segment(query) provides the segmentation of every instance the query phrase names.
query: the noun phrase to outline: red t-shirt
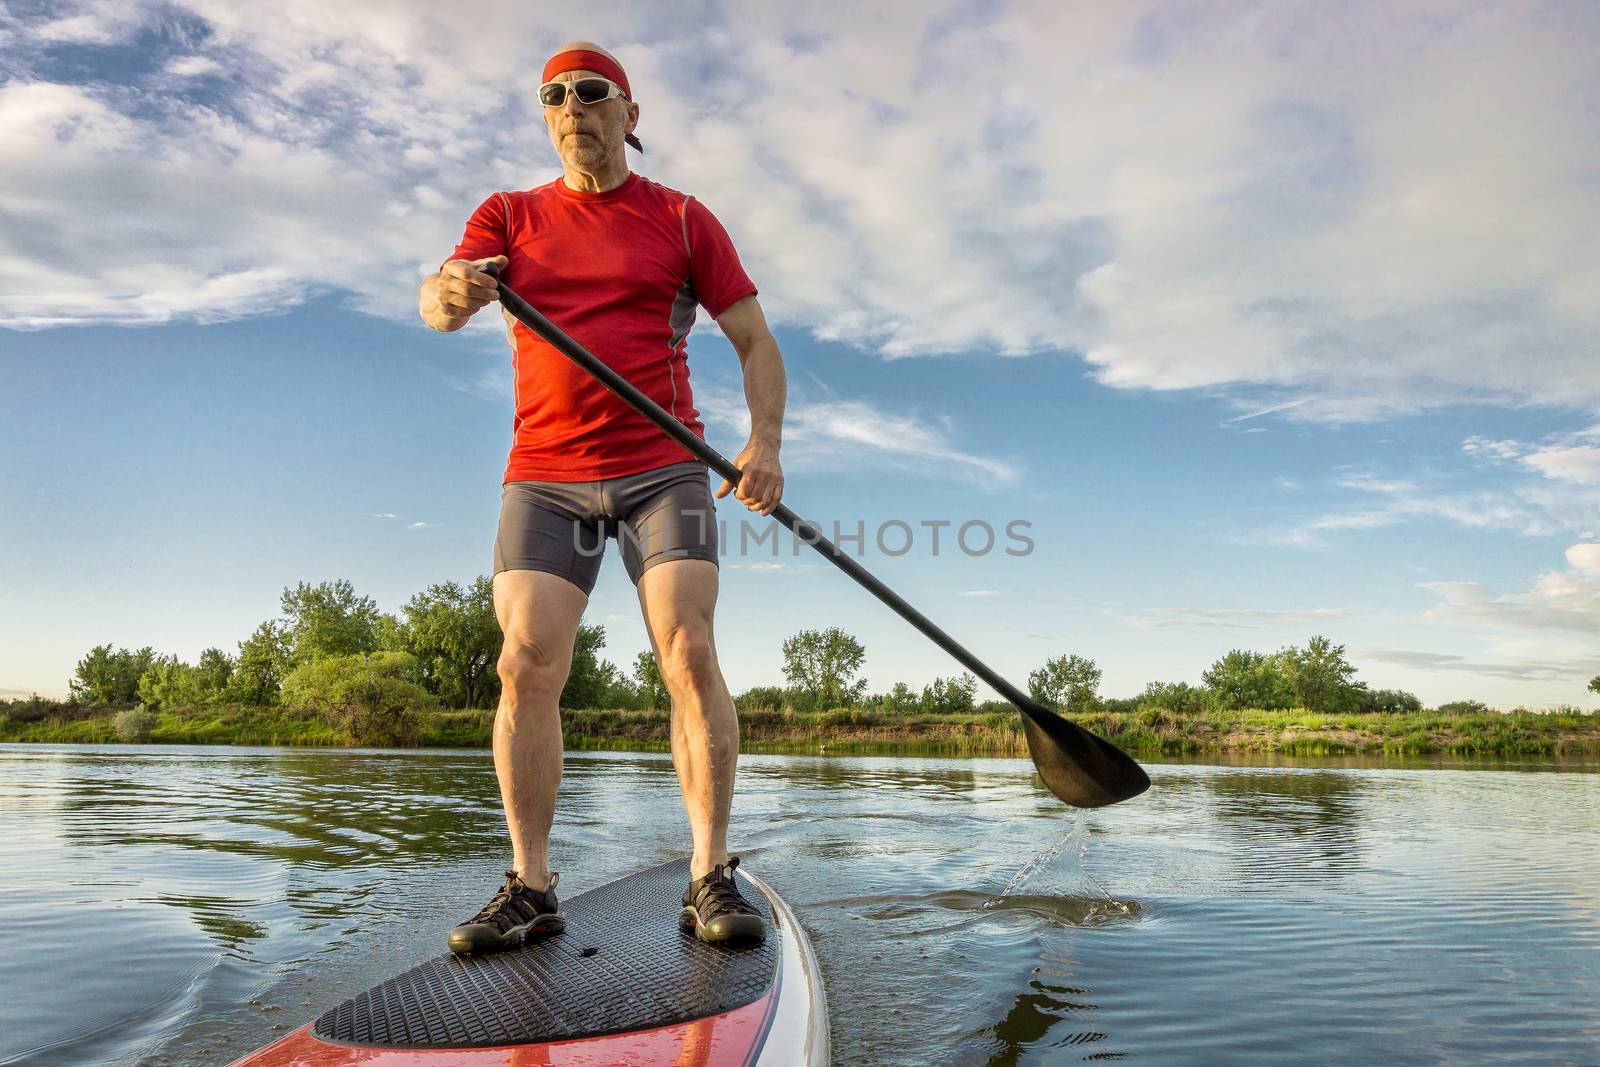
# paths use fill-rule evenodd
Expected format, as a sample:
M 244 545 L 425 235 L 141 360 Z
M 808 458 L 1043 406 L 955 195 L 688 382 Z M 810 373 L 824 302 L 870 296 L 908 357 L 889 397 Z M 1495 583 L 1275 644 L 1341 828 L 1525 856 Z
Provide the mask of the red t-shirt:
M 703 439 L 704 430 L 692 401 L 685 349 L 698 303 L 714 317 L 757 289 L 743 270 L 729 236 L 711 212 L 693 198 L 632 173 L 620 187 L 601 193 L 574 192 L 560 179 L 528 191 L 491 194 L 474 212 L 450 260 L 507 256 L 506 284 Z M 636 473 L 695 458 L 566 357 L 507 315 L 513 357 L 515 400 L 514 436 L 504 480 L 588 481 Z

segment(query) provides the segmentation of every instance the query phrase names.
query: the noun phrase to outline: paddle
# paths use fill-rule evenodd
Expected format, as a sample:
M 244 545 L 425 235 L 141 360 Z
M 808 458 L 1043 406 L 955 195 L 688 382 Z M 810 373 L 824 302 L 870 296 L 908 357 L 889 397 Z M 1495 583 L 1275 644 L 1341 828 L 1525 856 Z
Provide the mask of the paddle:
M 779 503 L 771 516 L 813 547 L 1009 701 L 1020 712 L 1029 749 L 1040 776 L 1051 791 L 1068 804 L 1080 807 L 1099 807 L 1134 797 L 1148 788 L 1149 778 L 1139 765 L 1115 746 L 1079 727 L 1021 692 L 905 601 L 823 535 L 819 527 Z M 735 486 L 742 474 L 736 466 L 525 301 L 498 278 L 498 265 L 489 263 L 480 269 L 497 278 L 501 304 L 513 317 L 599 380 L 602 384 Z

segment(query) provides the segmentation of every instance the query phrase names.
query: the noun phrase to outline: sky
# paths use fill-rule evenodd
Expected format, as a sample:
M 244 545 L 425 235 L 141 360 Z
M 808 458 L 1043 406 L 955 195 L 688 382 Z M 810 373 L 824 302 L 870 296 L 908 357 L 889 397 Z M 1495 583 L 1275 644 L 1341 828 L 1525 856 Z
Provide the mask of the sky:
M 1369 685 L 1505 707 L 1597 706 L 1584 684 L 1600 672 L 1600 211 L 1600 12 L 1588 4 L 1098 3 L 531 5 L 483 0 L 466 11 L 416 3 L 237 2 L 0 2 L 0 695 L 64 695 L 75 661 L 101 642 L 194 658 L 209 645 L 233 651 L 295 583 L 345 578 L 389 612 L 429 585 L 488 573 L 511 417 L 509 353 L 493 315 L 446 336 L 417 320 L 416 286 L 451 250 L 471 209 L 493 190 L 533 188 L 560 175 L 532 93 L 545 57 L 574 36 L 602 41 L 625 65 L 642 113 L 633 169 L 706 203 L 730 232 L 779 341 L 789 374 L 784 502 L 829 530 L 864 533 L 860 562 L 1019 685 L 1048 658 L 1073 653 L 1097 661 L 1106 695 L 1134 695 L 1150 681 L 1191 681 L 1233 647 L 1269 651 L 1322 634 L 1343 645 Z M 872 689 L 957 673 L 952 660 L 813 552 L 740 536 L 745 512 L 726 498 L 719 655 L 731 688 L 782 683 L 781 640 L 801 628 L 839 625 L 862 640 Z M 693 392 L 715 447 L 734 456 L 749 430 L 736 354 L 703 313 L 689 344 Z M 636 599 L 613 547 L 587 609 L 620 665 L 648 646 Z

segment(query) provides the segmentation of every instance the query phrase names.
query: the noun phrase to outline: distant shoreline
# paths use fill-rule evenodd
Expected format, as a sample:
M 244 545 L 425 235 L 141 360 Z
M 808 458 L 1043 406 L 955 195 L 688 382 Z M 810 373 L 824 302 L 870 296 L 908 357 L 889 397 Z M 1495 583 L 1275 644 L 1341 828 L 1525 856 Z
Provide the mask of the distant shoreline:
M 1600 714 L 1574 711 L 1448 714 L 1428 711 L 1360 714 L 1249 710 L 1182 714 L 1147 708 L 1128 712 L 1089 712 L 1069 718 L 1136 755 L 1282 754 L 1295 756 L 1406 755 L 1600 757 Z M 761 708 L 740 713 L 742 752 L 1026 757 L 1027 750 L 1018 715 L 1011 712 L 887 715 L 870 708 L 810 712 Z M 0 719 L 0 742 L 79 743 L 149 743 L 340 747 L 356 742 L 320 713 L 275 707 L 229 706 L 156 711 L 134 731 L 118 719 L 127 709 L 87 708 L 72 716 L 50 715 L 31 722 Z M 570 708 L 563 711 L 564 745 L 575 750 L 668 751 L 668 712 Z M 420 712 L 410 741 L 394 747 L 489 748 L 493 713 L 490 709 Z

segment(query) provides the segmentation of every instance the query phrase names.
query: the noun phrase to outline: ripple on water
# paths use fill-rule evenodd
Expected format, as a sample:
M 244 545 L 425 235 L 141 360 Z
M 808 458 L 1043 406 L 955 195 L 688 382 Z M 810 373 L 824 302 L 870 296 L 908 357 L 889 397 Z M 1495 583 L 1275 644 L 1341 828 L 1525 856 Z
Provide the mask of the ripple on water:
M 1018 760 L 743 757 L 733 839 L 749 865 L 785 893 L 812 935 L 829 986 L 837 1063 L 1043 1065 L 1123 1058 L 1155 1063 L 1599 1062 L 1600 938 L 1600 776 L 1511 772 L 1153 766 L 1153 790 L 1133 803 L 1085 814 L 1065 813 Z M 486 754 L 190 749 L 0 747 L 0 856 L 9 872 L 0 908 L 8 952 L 0 955 L 0 1062 L 142 1062 L 185 1067 L 226 1061 L 437 949 L 443 929 L 478 908 L 498 881 L 506 854 L 496 786 Z M 671 761 L 662 755 L 595 754 L 569 757 L 552 852 L 572 893 L 687 849 L 686 831 Z M 116 949 L 114 956 L 61 951 L 92 924 Z

